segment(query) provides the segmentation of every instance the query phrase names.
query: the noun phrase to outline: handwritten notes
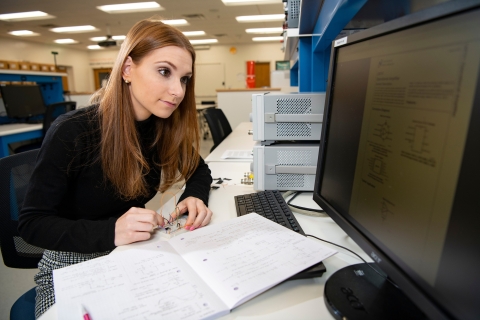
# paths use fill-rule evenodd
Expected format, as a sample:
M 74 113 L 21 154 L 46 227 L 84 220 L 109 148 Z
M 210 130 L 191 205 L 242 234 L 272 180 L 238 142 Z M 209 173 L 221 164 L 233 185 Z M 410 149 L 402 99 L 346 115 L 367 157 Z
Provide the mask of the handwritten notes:
M 80 306 L 84 306 L 93 319 L 197 319 L 214 318 L 227 313 L 231 309 L 299 272 L 334 254 L 334 251 L 317 242 L 295 233 L 256 214 L 250 214 L 241 217 L 199 229 L 194 232 L 185 233 L 166 241 L 156 239 L 132 245 L 131 249 L 115 252 L 109 255 L 54 271 L 55 294 L 59 319 L 81 319 Z
M 333 255 L 335 251 L 328 248 L 317 242 L 291 231 L 256 214 L 249 214 L 217 225 L 213 225 L 206 229 L 198 229 L 196 233 L 190 233 L 180 237 L 173 238 L 170 242 L 177 252 L 182 256 L 222 299 L 230 309 L 240 304 L 297 273 Z
M 83 305 L 93 319 L 113 319 L 117 320 L 138 319 L 200 319 L 219 316 L 229 312 L 227 307 L 195 273 L 171 247 L 168 242 L 158 241 L 152 245 L 124 251 L 119 254 L 113 254 L 54 271 L 54 279 L 56 300 L 58 313 L 58 319 L 83 319 L 78 306 Z

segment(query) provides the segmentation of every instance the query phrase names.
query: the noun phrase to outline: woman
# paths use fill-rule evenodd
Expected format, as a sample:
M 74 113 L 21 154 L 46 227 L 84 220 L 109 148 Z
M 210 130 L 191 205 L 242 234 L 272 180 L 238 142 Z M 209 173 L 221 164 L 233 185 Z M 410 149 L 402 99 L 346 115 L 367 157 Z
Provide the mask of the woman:
M 121 47 L 106 88 L 94 94 L 92 106 L 74 111 L 58 118 L 45 137 L 29 187 L 19 221 L 19 232 L 26 242 L 46 249 L 39 266 L 40 272 L 34 277 L 37 285 L 36 318 L 54 304 L 54 296 L 52 274 L 53 270 L 107 254 L 117 246 L 149 239 L 154 228 L 164 225 L 163 219 L 155 212 L 143 207 L 158 191 L 163 192 L 179 181 L 186 179 L 186 188 L 177 205 L 179 214 L 188 212 L 187 226 L 190 231 L 208 224 L 213 213 L 207 207 L 211 178 L 208 167 L 197 153 L 199 141 L 194 94 L 194 68 L 195 52 L 187 38 L 178 30 L 151 18 L 134 24 Z

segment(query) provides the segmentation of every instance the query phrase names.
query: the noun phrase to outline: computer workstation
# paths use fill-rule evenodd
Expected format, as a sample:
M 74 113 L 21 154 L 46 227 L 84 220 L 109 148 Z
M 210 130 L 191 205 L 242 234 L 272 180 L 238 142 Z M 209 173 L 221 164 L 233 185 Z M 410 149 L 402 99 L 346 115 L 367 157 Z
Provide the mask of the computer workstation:
M 0 124 L 0 158 L 10 155 L 9 144 L 29 140 L 40 138 L 43 136 L 42 128 L 43 128 L 41 115 L 45 114 L 45 105 L 39 85 L 9 85 L 0 85 L 0 92 L 9 122 Z
M 477 319 L 479 315 L 480 278 L 477 271 L 480 259 L 478 182 L 480 178 L 480 150 L 478 146 L 480 118 L 480 38 L 478 31 L 480 16 L 480 5 L 478 1 L 447 3 L 333 42 L 323 130 L 313 198 L 333 219 L 375 262 L 374 267 L 385 272 L 384 279 L 364 264 L 353 266 L 335 273 L 325 284 L 325 298 L 328 309 L 338 318 L 359 319 L 429 318 L 434 319 Z
M 324 261 L 327 270 L 321 277 L 284 282 L 232 311 L 225 319 L 242 317 L 269 319 L 289 318 L 316 319 L 336 318 L 363 319 L 427 318 L 436 319 L 476 319 L 480 313 L 478 302 L 480 279 L 476 271 L 479 261 L 479 213 L 478 190 L 480 154 L 477 141 L 480 136 L 480 94 L 479 81 L 480 39 L 477 32 L 480 19 L 480 1 L 467 1 L 460 3 L 448 3 L 337 41 L 333 46 L 322 133 L 314 192 L 301 195 L 299 200 L 304 207 L 312 207 L 312 202 L 318 203 L 331 217 L 315 217 L 293 213 L 304 232 L 351 249 L 368 261 L 374 262 L 379 275 L 351 254 L 340 248 L 338 254 Z M 234 196 L 253 192 L 252 186 L 224 187 L 211 191 L 209 206 L 215 213 L 212 223 L 235 218 Z M 214 177 L 229 177 L 236 164 L 211 161 L 209 165 Z M 350 277 L 347 281 L 335 280 L 337 270 L 346 270 Z M 394 314 L 384 315 L 380 312 L 393 310 Z M 342 269 L 353 264 L 352 269 Z
M 332 45 L 331 63 L 313 198 L 333 219 L 370 257 L 374 263 L 359 263 L 335 272 L 325 283 L 324 300 L 329 312 L 338 319 L 476 319 L 480 314 L 480 307 L 475 299 L 480 293 L 480 278 L 475 270 L 480 260 L 479 213 L 478 191 L 480 152 L 478 146 L 480 118 L 480 37 L 477 31 L 480 19 L 480 5 L 478 1 L 467 1 L 462 3 L 447 3 L 335 41 Z
M 41 89 L 39 85 L 24 85 L 8 84 L 0 86 L 0 92 L 5 108 L 7 116 L 13 121 L 23 123 L 41 123 L 42 118 L 37 116 L 44 115 L 46 106 L 42 94 Z

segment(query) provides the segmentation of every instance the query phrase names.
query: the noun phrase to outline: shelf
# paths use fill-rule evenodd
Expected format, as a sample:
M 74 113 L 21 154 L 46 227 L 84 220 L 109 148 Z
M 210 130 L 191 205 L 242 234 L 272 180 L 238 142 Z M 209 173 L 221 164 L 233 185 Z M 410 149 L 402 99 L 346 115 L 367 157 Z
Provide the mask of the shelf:
M 16 70 L 4 69 L 0 69 L 0 74 L 12 74 L 23 75 L 36 76 L 34 75 L 43 76 L 67 76 L 67 74 L 66 73 L 48 72 L 32 71 Z
M 286 29 L 284 32 L 284 60 L 294 60 L 294 62 L 297 58 L 297 50 L 299 38 L 298 37 L 298 28 L 293 28 L 295 29 Z
M 325 0 L 301 0 L 299 27 L 299 34 L 312 34 L 315 26 L 317 23 L 321 8 L 323 7 Z

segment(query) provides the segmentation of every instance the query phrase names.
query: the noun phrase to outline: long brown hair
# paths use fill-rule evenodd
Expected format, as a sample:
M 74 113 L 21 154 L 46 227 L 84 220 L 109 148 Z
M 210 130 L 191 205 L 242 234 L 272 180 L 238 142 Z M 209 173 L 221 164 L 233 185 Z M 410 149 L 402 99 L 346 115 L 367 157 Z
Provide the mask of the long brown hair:
M 104 90 L 100 90 L 90 99 L 94 103 L 99 103 L 99 113 L 101 124 L 101 137 L 100 154 L 102 166 L 105 175 L 113 184 L 123 199 L 129 199 L 148 194 L 146 183 L 144 177 L 151 169 L 143 155 L 135 124 L 135 118 L 129 88 L 122 78 L 122 67 L 129 55 L 136 65 L 148 54 L 154 50 L 168 46 L 177 46 L 185 49 L 192 55 L 192 76 L 186 88 L 186 92 L 182 102 L 168 119 L 155 118 L 156 137 L 150 147 L 156 149 L 162 172 L 162 181 L 158 191 L 163 192 L 182 179 L 187 180 L 193 173 L 199 162 L 198 148 L 199 144 L 199 131 L 197 122 L 194 90 L 195 80 L 194 64 L 195 60 L 195 51 L 186 37 L 177 29 L 163 23 L 157 19 L 150 18 L 136 23 L 129 31 L 121 47 L 107 84 Z

